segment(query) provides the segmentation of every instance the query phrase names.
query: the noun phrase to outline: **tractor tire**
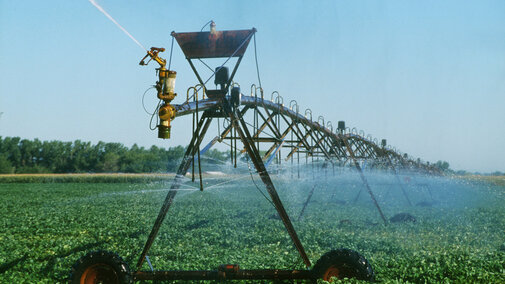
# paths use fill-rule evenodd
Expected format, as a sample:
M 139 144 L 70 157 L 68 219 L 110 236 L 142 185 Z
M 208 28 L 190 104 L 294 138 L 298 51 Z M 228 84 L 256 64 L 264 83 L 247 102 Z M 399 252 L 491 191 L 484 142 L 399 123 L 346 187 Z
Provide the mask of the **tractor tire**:
M 317 261 L 312 270 L 313 276 L 315 280 L 320 279 L 331 282 L 331 278 L 335 277 L 339 279 L 348 278 L 353 278 L 373 282 L 375 277 L 372 267 L 366 259 L 357 252 L 349 249 L 338 249 L 336 250 L 332 250 L 326 253 Z
M 121 284 L 128 284 L 133 283 L 131 273 L 128 265 L 120 256 L 115 253 L 104 251 L 95 251 L 87 254 L 79 259 L 72 267 L 69 278 L 69 283 L 74 284 L 102 283 Z

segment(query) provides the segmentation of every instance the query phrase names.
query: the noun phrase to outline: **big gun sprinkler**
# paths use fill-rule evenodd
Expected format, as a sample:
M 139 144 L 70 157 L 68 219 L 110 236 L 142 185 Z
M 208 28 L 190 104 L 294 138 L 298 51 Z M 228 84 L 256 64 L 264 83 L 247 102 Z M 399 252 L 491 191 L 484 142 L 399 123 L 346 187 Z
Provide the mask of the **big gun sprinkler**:
M 152 60 L 156 61 L 161 66 L 156 69 L 159 80 L 156 83 L 155 87 L 157 91 L 157 97 L 165 103 L 158 108 L 158 114 L 160 121 L 159 125 L 157 125 L 158 129 L 158 138 L 169 139 L 171 127 L 170 123 L 175 117 L 176 112 L 174 107 L 169 103 L 174 99 L 177 94 L 175 92 L 175 86 L 176 72 L 171 70 L 166 70 L 166 60 L 157 55 L 161 52 L 165 52 L 164 48 L 151 47 L 147 54 L 139 63 L 139 65 L 147 65 Z M 145 60 L 146 57 L 150 57 L 146 64 Z

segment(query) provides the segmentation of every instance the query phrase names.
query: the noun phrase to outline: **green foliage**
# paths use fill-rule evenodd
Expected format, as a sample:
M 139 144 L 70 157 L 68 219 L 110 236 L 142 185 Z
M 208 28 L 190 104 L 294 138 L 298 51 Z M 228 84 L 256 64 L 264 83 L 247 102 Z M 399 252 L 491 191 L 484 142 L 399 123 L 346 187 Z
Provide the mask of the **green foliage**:
M 505 253 L 503 238 L 505 223 L 504 195 L 505 187 L 495 187 L 493 192 L 502 197 L 491 196 L 483 205 L 460 208 L 408 208 L 418 219 L 418 223 L 381 225 L 374 207 L 368 203 L 352 205 L 335 204 L 328 195 L 315 193 L 301 222 L 295 220 L 307 195 L 292 200 L 294 185 L 284 187 L 281 180 L 273 178 L 308 255 L 313 263 L 323 254 L 333 248 L 345 247 L 356 250 L 366 257 L 374 267 L 379 282 L 394 283 L 505 283 Z M 162 182 L 141 184 L 72 183 L 62 184 L 0 184 L 2 200 L 0 227 L 0 283 L 64 283 L 71 266 L 78 258 L 92 250 L 103 249 L 118 252 L 131 266 L 135 264 L 160 208 L 169 186 Z M 281 221 L 271 217 L 275 212 L 271 205 L 259 194 L 254 186 L 242 181 L 211 189 L 179 192 L 149 254 L 150 259 L 156 269 L 215 269 L 219 264 L 236 263 L 245 269 L 264 268 L 304 268 Z M 223 178 L 204 179 L 207 188 L 236 178 L 232 176 Z M 343 280 L 336 283 L 362 283 L 355 280 Z M 395 208 L 385 207 L 387 213 Z M 196 186 L 189 182 L 184 187 Z M 143 269 L 150 270 L 146 264 Z
M 10 174 L 14 172 L 14 167 L 13 167 L 11 162 L 8 159 L 5 154 L 0 154 L 0 174 Z
M 464 170 L 459 170 L 454 173 L 457 175 L 462 176 L 466 175 L 470 175 L 470 173 Z
M 172 174 L 65 174 L 61 175 L 47 174 L 43 174 L 39 175 L 12 175 L 0 176 L 0 183 L 143 183 L 167 181 L 173 179 L 174 175 Z
M 152 146 L 149 150 L 134 144 L 130 149 L 119 143 L 111 143 L 99 142 L 95 145 L 78 140 L 72 142 L 29 140 L 16 137 L 0 137 L 0 173 L 86 173 L 90 172 L 99 173 L 140 173 L 175 172 L 184 154 L 185 149 L 181 146 L 173 147 L 166 149 Z M 227 153 L 222 153 L 214 149 L 210 151 L 204 156 L 209 158 L 202 161 L 205 164 L 212 164 L 227 159 Z
M 448 162 L 446 161 L 440 161 L 440 160 L 438 161 L 433 165 L 439 168 L 441 170 L 445 172 L 452 171 L 451 169 L 450 171 L 450 166 Z

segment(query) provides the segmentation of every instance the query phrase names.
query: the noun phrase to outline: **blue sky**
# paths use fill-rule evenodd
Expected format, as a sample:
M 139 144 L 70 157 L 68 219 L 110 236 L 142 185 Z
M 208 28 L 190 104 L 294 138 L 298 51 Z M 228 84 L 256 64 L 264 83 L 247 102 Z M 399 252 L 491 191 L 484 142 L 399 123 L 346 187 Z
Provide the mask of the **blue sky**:
M 217 29 L 240 29 L 257 28 L 257 48 L 263 86 L 267 94 L 278 90 L 286 102 L 297 100 L 302 109 L 311 108 L 315 117 L 322 115 L 336 125 L 337 120 L 345 120 L 348 126 L 361 129 L 411 155 L 429 161 L 446 160 L 455 169 L 486 172 L 505 170 L 505 1 L 147 1 L 125 1 L 97 0 L 99 4 L 146 47 L 159 46 L 170 48 L 170 32 L 197 31 L 212 18 L 217 24 Z M 159 140 L 148 127 L 149 117 L 142 108 L 141 97 L 145 90 L 155 82 L 154 66 L 142 67 L 137 64 L 145 52 L 86 0 L 72 1 L 0 1 L 0 113 L 0 136 L 18 136 L 31 139 L 70 141 L 74 140 L 120 142 L 130 146 L 134 143 L 148 147 L 153 144 L 165 147 L 187 144 L 190 138 L 189 118 L 177 118 L 173 123 L 172 140 Z M 181 103 L 188 87 L 197 83 L 178 46 L 174 46 L 173 67 L 178 73 L 176 89 L 180 96 L 173 102 Z M 251 44 L 236 77 L 245 93 L 256 79 L 253 51 Z M 155 103 L 154 93 L 148 93 L 146 103 L 151 109 Z

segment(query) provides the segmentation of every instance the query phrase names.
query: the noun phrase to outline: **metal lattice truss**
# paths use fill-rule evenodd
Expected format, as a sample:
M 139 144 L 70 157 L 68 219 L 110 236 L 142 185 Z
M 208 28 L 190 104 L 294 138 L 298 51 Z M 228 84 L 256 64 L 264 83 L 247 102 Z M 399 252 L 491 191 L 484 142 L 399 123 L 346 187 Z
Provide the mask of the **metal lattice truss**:
M 190 166 L 195 166 L 195 156 L 197 156 L 200 174 L 200 189 L 203 190 L 200 162 L 200 156 L 218 142 L 229 143 L 232 161 L 236 166 L 238 152 L 246 153 L 263 183 L 268 194 L 294 245 L 307 268 L 312 265 L 280 198 L 269 174 L 267 168 L 271 162 L 294 162 L 319 160 L 339 166 L 352 165 L 358 170 L 362 181 L 383 221 L 387 225 L 387 220 L 374 195 L 362 170 L 363 167 L 392 169 L 401 187 L 396 169 L 411 170 L 429 174 L 438 173 L 437 169 L 385 145 L 384 139 L 379 147 L 377 139 L 353 129 L 345 128 L 344 123 L 339 123 L 338 129 L 333 129 L 332 123 L 320 116 L 314 121 L 312 117 L 312 111 L 308 109 L 301 115 L 297 102 L 292 100 L 287 108 L 281 96 L 275 91 L 270 100 L 265 100 L 262 89 L 253 85 L 249 96 L 243 95 L 232 80 L 249 42 L 257 30 L 215 31 L 211 26 L 211 32 L 181 33 L 171 33 L 182 49 L 200 84 L 188 89 L 186 102 L 179 105 L 173 105 L 177 116 L 193 115 L 193 127 L 192 136 L 179 167 L 140 256 L 137 263 L 137 270 L 134 274 L 135 280 L 242 279 L 310 279 L 315 277 L 307 270 L 240 270 L 226 271 L 226 275 L 221 271 L 141 271 L 145 259 L 149 262 L 148 253 L 153 243 Z M 215 58 L 229 57 L 213 74 L 207 81 L 203 81 L 192 62 L 192 59 Z M 209 98 L 205 98 L 206 84 L 224 65 L 232 57 L 239 57 L 230 77 L 213 82 L 221 85 L 221 89 L 207 91 Z M 213 121 L 217 123 L 218 134 L 201 150 L 201 144 Z M 313 191 L 314 186 L 303 208 L 302 212 L 309 201 Z M 402 190 L 409 204 L 410 202 L 402 185 Z M 201 101 L 198 95 L 199 89 L 203 94 Z M 236 146 L 240 140 L 241 146 Z
M 362 167 L 374 168 L 410 170 L 430 174 L 439 173 L 437 168 L 398 152 L 392 147 L 378 144 L 378 140 L 365 135 L 363 131 L 358 132 L 356 128 L 334 129 L 332 123 L 319 116 L 317 121 L 312 118 L 312 111 L 308 108 L 302 116 L 296 101 L 292 100 L 288 108 L 284 105 L 282 97 L 276 92 L 272 93 L 272 98 L 269 100 L 257 95 L 258 89 L 253 84 L 250 96 L 241 95 L 239 114 L 244 117 L 252 139 L 257 149 L 261 149 L 262 159 L 267 165 L 275 159 L 278 164 L 283 161 L 300 162 L 300 157 L 306 161 L 310 159 L 321 158 L 325 161 L 340 166 L 344 166 L 349 163 L 358 164 Z M 241 139 L 233 131 L 233 125 L 224 113 L 221 100 L 205 98 L 203 100 L 190 102 L 175 106 L 178 116 L 193 114 L 197 112 L 204 112 L 207 117 L 224 118 L 222 126 L 223 130 L 200 152 L 205 152 L 216 143 L 229 140 L 232 150 L 232 159 L 236 156 L 233 151 L 236 146 L 236 141 Z M 246 149 L 237 149 L 243 153 Z
M 263 183 L 287 231 L 306 266 L 310 267 L 311 263 L 284 207 L 267 170 L 269 164 L 276 155 L 278 164 L 284 159 L 294 161 L 294 155 L 300 161 L 299 155 L 304 154 L 306 160 L 322 156 L 326 162 L 346 164 L 350 160 L 358 171 L 361 179 L 383 221 L 387 225 L 387 220 L 370 187 L 362 169 L 363 161 L 369 161 L 373 165 L 385 165 L 394 171 L 399 185 L 402 185 L 396 173 L 396 166 L 433 173 L 436 169 L 417 161 L 386 147 L 381 147 L 371 139 L 359 134 L 355 130 L 341 129 L 334 133 L 331 122 L 324 122 L 324 117 L 319 117 L 318 121 L 314 121 L 310 110 L 305 111 L 305 115 L 300 115 L 296 102 L 292 101 L 289 108 L 284 106 L 278 92 L 276 98 L 269 101 L 264 99 L 263 94 L 259 97 L 255 94 L 258 89 L 254 87 L 250 97 L 239 94 L 239 98 L 233 95 L 210 99 L 204 97 L 199 101 L 196 86 L 188 89 L 188 99 L 184 104 L 174 105 L 178 116 L 193 115 L 193 134 L 172 184 L 146 243 L 143 251 L 138 261 L 136 277 L 140 279 L 154 279 L 152 273 L 141 272 L 140 269 L 166 215 L 189 168 L 194 163 L 196 154 L 201 155 L 217 142 L 230 141 L 232 161 L 236 164 L 238 150 L 247 153 Z M 224 128 L 209 144 L 200 151 L 200 146 L 214 118 L 229 122 Z M 194 90 L 192 103 L 189 99 L 189 90 Z M 289 150 L 285 156 L 280 153 L 283 148 Z M 411 204 L 404 188 L 401 186 L 407 201 Z M 174 272 L 167 272 L 159 278 L 167 277 Z M 237 141 L 241 141 L 243 148 L 237 148 Z M 293 275 L 288 272 L 287 279 L 292 279 Z M 200 174 L 200 185 L 203 189 Z M 262 153 L 259 149 L 267 149 Z

